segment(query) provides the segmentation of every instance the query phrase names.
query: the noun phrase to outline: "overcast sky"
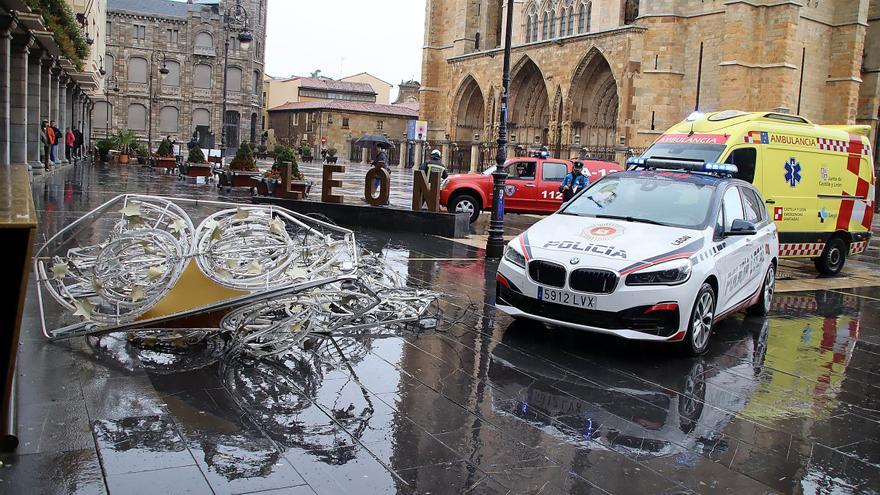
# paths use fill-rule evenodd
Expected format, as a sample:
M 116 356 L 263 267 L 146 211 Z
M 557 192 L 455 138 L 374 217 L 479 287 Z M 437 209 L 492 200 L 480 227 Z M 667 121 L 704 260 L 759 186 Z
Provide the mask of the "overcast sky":
M 425 0 L 324 0 L 314 1 L 292 0 L 269 0 L 266 51 L 266 73 L 272 76 L 287 77 L 292 75 L 307 76 L 319 68 L 322 75 L 338 78 L 364 72 L 368 72 L 396 86 L 401 80 L 420 79 L 424 24 Z M 392 92 L 392 98 L 396 93 L 396 88 Z

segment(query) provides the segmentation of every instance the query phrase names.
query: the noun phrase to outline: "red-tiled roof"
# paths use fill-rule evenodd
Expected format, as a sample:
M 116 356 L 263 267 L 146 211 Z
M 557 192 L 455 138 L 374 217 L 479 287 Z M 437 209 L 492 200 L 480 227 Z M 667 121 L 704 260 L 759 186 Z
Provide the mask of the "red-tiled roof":
M 301 87 L 305 88 L 332 91 L 353 92 L 357 93 L 376 94 L 372 86 L 366 83 L 342 81 L 321 78 L 301 77 L 300 79 Z
M 342 112 L 367 113 L 389 115 L 410 118 L 418 118 L 418 108 L 413 108 L 412 105 L 389 105 L 365 102 L 338 100 L 322 100 L 320 101 L 292 102 L 268 110 L 271 111 L 298 111 L 321 110 L 332 110 Z

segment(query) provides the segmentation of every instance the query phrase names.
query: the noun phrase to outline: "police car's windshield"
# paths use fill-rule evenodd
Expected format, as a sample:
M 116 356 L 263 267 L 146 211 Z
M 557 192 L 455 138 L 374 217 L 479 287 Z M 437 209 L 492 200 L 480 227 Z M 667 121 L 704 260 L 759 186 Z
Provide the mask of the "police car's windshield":
M 653 158 L 668 158 L 680 160 L 691 160 L 704 163 L 709 162 L 716 162 L 720 156 L 722 152 L 726 149 L 725 145 L 699 144 L 689 143 L 685 144 L 673 143 L 656 143 L 639 157 L 644 159 Z
M 609 176 L 597 182 L 572 200 L 562 212 L 564 214 L 605 218 L 618 218 L 622 220 L 658 224 L 683 228 L 700 229 L 708 224 L 715 186 L 653 177 L 626 176 L 622 177 Z

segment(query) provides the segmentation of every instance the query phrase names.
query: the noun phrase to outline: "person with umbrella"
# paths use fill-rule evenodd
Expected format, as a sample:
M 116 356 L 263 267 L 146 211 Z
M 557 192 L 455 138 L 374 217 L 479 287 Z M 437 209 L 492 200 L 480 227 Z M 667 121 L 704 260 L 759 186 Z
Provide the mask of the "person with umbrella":
M 383 168 L 390 173 L 390 169 L 388 165 L 388 156 L 384 146 L 380 143 L 376 143 L 377 153 L 376 157 L 372 163 L 373 166 L 377 168 Z M 374 179 L 373 189 L 374 193 L 381 186 L 381 181 L 378 177 Z M 386 201 L 385 205 L 390 204 L 390 201 Z

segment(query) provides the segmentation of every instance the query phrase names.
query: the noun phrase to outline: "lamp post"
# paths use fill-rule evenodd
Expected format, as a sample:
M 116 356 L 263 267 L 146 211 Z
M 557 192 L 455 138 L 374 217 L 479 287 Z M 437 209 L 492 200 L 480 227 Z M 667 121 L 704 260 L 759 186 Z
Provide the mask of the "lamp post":
M 249 18 L 246 9 L 241 5 L 240 0 L 236 0 L 235 5 L 224 12 L 223 19 L 223 26 L 225 34 L 224 53 L 223 95 L 221 129 L 221 157 L 225 157 L 226 152 L 227 128 L 227 115 L 228 63 L 230 32 L 238 32 L 237 36 L 241 49 L 247 51 L 254 37 L 249 28 Z
M 152 123 L 153 107 L 154 100 L 158 102 L 158 97 L 153 94 L 153 76 L 152 69 L 155 64 L 157 54 L 162 54 L 162 65 L 159 69 L 160 77 L 163 81 L 170 71 L 167 67 L 167 56 L 164 52 L 154 51 L 151 57 L 150 71 L 148 81 L 149 85 L 148 89 L 149 99 L 148 135 L 148 155 L 152 156 L 152 131 L 153 127 Z
M 111 83 L 112 85 L 112 91 L 118 93 L 120 90 L 117 79 L 112 75 L 105 77 L 105 115 L 106 119 L 105 134 L 105 139 L 110 137 L 110 131 L 109 133 L 111 118 L 111 108 L 110 99 Z M 102 65 L 99 71 L 102 75 L 106 74 L 106 71 Z
M 503 254 L 505 244 L 503 236 L 504 232 L 504 198 L 505 182 L 508 174 L 503 166 L 506 160 L 507 128 L 509 92 L 510 82 L 510 67 L 514 0 L 508 0 L 507 4 L 505 38 L 499 124 L 498 147 L 496 158 L 496 168 L 493 174 L 493 194 L 491 218 L 488 231 L 488 237 L 486 247 L 486 258 L 500 258 Z

